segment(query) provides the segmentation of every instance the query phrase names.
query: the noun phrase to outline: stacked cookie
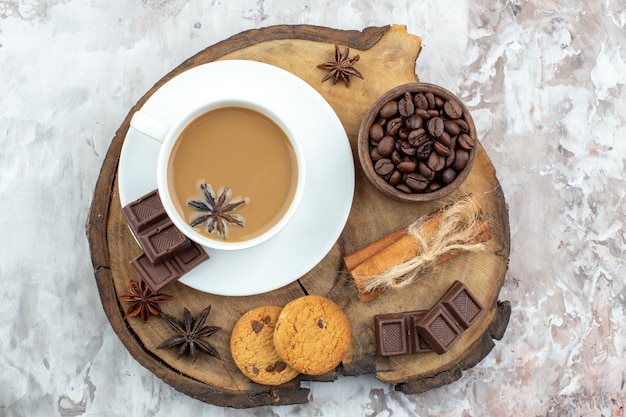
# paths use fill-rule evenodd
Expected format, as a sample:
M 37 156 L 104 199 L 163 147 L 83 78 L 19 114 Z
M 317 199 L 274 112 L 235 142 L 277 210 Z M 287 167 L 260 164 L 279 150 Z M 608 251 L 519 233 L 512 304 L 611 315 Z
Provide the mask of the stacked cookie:
M 333 369 L 340 363 L 347 351 L 351 342 L 351 331 L 349 321 L 339 306 L 330 300 L 321 296 L 309 295 L 294 300 L 283 307 L 275 306 L 263 306 L 247 312 L 238 321 L 233 329 L 230 344 L 233 359 L 242 373 L 255 382 L 268 385 L 280 385 L 294 378 L 300 373 L 310 375 L 321 375 Z

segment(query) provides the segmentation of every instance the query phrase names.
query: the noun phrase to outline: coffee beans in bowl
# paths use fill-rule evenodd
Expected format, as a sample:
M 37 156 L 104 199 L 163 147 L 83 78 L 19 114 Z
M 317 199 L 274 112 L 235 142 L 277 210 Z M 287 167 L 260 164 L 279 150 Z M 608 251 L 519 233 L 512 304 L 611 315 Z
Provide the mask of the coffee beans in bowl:
M 411 83 L 396 87 L 379 98 L 366 114 L 361 124 L 358 137 L 358 151 L 361 164 L 366 175 L 376 188 L 388 196 L 402 201 L 432 201 L 446 196 L 459 187 L 468 176 L 476 156 L 477 140 L 474 123 L 466 106 L 451 92 L 439 86 L 426 83 Z

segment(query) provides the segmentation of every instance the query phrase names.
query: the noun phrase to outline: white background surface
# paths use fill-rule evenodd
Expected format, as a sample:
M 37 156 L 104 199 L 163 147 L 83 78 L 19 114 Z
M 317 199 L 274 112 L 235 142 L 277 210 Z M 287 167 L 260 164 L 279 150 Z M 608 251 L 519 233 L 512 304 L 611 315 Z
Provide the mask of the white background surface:
M 408 0 L 295 1 L 283 0 L 0 0 L 0 416 L 168 416 L 172 415 L 261 416 L 406 416 L 620 416 L 625 401 L 624 256 L 626 121 L 626 4 L 623 0 L 531 1 L 480 2 L 469 0 L 412 1 Z M 506 334 L 489 356 L 454 384 L 419 395 L 404 395 L 371 377 L 341 378 L 333 383 L 310 383 L 310 404 L 247 410 L 221 409 L 182 395 L 143 368 L 128 354 L 104 316 L 92 270 L 84 227 L 95 184 L 110 141 L 131 106 L 166 73 L 202 49 L 246 29 L 297 22 L 352 30 L 398 22 L 423 39 L 424 48 L 415 68 L 421 79 L 457 92 L 472 111 L 482 143 L 494 163 L 510 209 L 511 261 L 501 298 L 512 302 L 513 312 Z

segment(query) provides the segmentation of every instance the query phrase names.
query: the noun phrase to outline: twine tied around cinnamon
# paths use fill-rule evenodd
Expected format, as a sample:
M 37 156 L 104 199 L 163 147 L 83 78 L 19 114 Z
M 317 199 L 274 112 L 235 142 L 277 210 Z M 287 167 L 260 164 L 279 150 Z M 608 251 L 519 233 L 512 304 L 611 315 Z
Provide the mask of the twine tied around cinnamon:
M 485 243 L 490 237 L 486 224 L 480 214 L 480 205 L 472 198 L 462 198 L 454 204 L 447 206 L 432 214 L 418 219 L 407 227 L 407 235 L 414 238 L 417 254 L 402 262 L 393 265 L 381 273 L 360 277 L 359 291 L 365 293 L 381 289 L 399 289 L 420 280 L 426 272 L 442 260 L 449 259 L 461 252 L 478 252 L 487 248 Z

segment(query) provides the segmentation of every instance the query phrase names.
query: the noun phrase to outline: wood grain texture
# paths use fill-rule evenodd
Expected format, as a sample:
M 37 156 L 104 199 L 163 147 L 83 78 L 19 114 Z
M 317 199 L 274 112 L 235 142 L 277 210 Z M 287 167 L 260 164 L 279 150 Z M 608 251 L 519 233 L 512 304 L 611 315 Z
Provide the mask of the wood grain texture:
M 240 408 L 271 404 L 294 404 L 308 401 L 308 389 L 299 387 L 301 378 L 279 387 L 262 386 L 251 382 L 238 371 L 228 350 L 230 331 L 240 316 L 254 307 L 271 304 L 282 305 L 306 293 L 324 295 L 338 303 L 350 318 L 354 341 L 343 362 L 342 371 L 350 376 L 374 372 L 380 380 L 396 384 L 396 389 L 408 393 L 425 391 L 458 379 L 462 370 L 478 363 L 493 348 L 493 339 L 502 337 L 510 314 L 510 304 L 497 302 L 507 266 L 509 253 L 508 215 L 502 192 L 489 159 L 481 146 L 471 175 L 455 196 L 471 191 L 477 194 L 494 237 L 489 250 L 482 254 L 467 254 L 455 258 L 403 293 L 386 293 L 368 305 L 361 304 L 342 260 L 344 256 L 397 229 L 411 220 L 437 208 L 446 202 L 417 205 L 397 202 L 382 196 L 366 180 L 359 166 L 356 151 L 356 138 L 361 118 L 376 98 L 398 84 L 416 81 L 415 66 L 421 47 L 420 39 L 407 33 L 403 26 L 390 26 L 354 31 L 341 31 L 323 27 L 280 25 L 241 33 L 207 48 L 184 62 L 159 81 L 131 109 L 112 140 L 97 183 L 86 227 L 96 279 L 103 307 L 112 326 L 132 356 L 148 369 L 181 392 L 210 404 Z M 352 146 L 356 167 L 356 187 L 353 208 L 344 231 L 330 252 L 316 267 L 297 282 L 270 293 L 248 297 L 224 297 L 198 292 L 177 282 L 161 291 L 173 295 L 174 300 L 163 305 L 164 311 L 181 319 L 183 306 L 196 315 L 209 304 L 213 307 L 206 324 L 219 326 L 223 329 L 209 339 L 222 355 L 221 360 L 201 355 L 193 367 L 189 360 L 176 358 L 175 350 L 155 348 L 172 333 L 162 320 L 153 317 L 146 325 L 137 318 L 124 319 L 126 303 L 119 301 L 119 295 L 128 293 L 129 280 L 140 278 L 129 263 L 140 251 L 122 218 L 116 175 L 121 149 L 131 117 L 162 84 L 189 68 L 220 59 L 249 59 L 268 63 L 288 70 L 305 80 L 323 95 L 337 113 L 345 128 Z M 373 318 L 374 314 L 429 308 L 455 279 L 462 279 L 486 307 L 486 313 L 463 337 L 451 351 L 441 356 L 431 354 L 379 359 L 374 355 Z M 316 68 L 317 64 L 333 59 L 334 42 L 351 49 L 351 56 L 361 54 L 357 67 L 363 74 L 366 80 L 354 79 L 349 90 L 343 84 L 321 83 L 326 71 Z M 333 381 L 335 373 L 331 372 L 314 380 Z

